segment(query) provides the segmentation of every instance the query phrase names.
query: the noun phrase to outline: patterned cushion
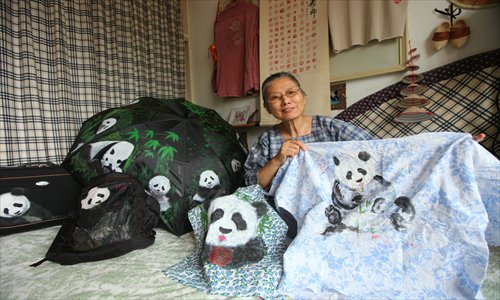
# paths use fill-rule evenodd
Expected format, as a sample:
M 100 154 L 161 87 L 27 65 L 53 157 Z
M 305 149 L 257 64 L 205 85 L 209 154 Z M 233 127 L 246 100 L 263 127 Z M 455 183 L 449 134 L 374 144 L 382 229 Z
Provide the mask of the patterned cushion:
M 277 287 L 282 274 L 283 260 L 283 254 L 286 248 L 285 240 L 287 231 L 287 227 L 283 221 L 266 201 L 263 190 L 257 185 L 240 188 L 233 194 L 213 199 L 209 205 L 200 205 L 189 212 L 189 218 L 195 235 L 196 245 L 194 252 L 183 260 L 163 271 L 167 276 L 178 282 L 198 289 L 212 295 L 237 296 L 259 296 L 265 298 L 279 297 Z

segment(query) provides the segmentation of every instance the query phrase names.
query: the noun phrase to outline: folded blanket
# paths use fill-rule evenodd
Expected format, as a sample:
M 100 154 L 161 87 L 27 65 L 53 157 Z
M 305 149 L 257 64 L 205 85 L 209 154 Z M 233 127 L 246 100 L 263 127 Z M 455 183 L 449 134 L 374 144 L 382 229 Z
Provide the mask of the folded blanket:
M 308 144 L 308 151 L 302 152 L 281 169 L 273 184 L 276 207 L 287 216 L 293 216 L 298 228 L 298 235 L 284 254 L 284 275 L 279 287 L 282 292 L 297 299 L 334 297 L 415 299 L 426 298 L 474 298 L 479 291 L 486 272 L 488 261 L 487 241 L 493 245 L 500 245 L 500 200 L 500 162 L 467 134 L 455 133 L 426 133 L 410 137 L 369 141 L 335 142 Z

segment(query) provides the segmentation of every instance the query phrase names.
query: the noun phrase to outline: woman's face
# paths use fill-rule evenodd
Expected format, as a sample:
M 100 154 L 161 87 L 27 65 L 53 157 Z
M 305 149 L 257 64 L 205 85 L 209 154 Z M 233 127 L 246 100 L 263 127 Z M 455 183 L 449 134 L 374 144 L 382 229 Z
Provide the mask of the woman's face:
M 267 96 L 267 110 L 276 118 L 282 121 L 287 121 L 295 119 L 303 115 L 305 107 L 306 100 L 300 89 L 293 80 L 287 77 L 281 77 L 272 81 L 267 88 L 266 92 Z

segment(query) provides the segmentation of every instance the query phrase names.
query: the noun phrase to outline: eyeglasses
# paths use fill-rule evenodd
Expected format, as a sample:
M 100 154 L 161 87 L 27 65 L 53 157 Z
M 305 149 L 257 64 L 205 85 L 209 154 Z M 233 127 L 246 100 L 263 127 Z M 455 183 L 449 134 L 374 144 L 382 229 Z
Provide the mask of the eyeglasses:
M 300 88 L 293 88 L 286 91 L 285 94 L 280 94 L 274 93 L 269 96 L 267 100 L 270 103 L 276 103 L 280 102 L 283 98 L 285 96 L 290 99 L 294 97 L 301 92 Z

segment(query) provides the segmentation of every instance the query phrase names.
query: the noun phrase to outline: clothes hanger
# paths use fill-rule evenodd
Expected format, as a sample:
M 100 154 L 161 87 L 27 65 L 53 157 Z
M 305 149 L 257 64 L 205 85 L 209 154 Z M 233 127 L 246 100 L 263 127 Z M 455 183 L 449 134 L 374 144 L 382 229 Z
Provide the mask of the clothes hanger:
M 439 13 L 450 17 L 450 25 L 453 26 L 453 21 L 461 12 L 462 11 L 461 8 L 454 8 L 454 5 L 451 3 L 449 6 L 449 8 L 446 8 L 445 11 L 435 8 L 434 11 L 438 12 Z

